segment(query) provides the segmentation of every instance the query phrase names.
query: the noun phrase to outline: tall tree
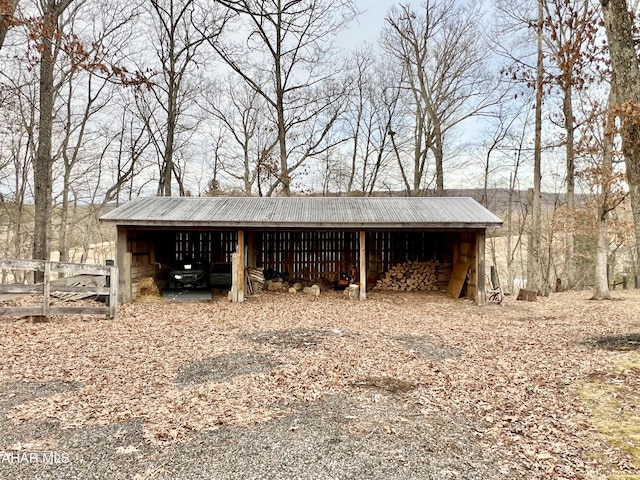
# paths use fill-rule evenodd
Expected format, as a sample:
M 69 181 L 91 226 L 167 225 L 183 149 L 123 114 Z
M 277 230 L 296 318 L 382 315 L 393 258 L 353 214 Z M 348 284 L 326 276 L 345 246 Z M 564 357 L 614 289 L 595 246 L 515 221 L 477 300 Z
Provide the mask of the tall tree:
M 52 147 L 53 113 L 56 89 L 54 83 L 54 71 L 64 35 L 61 17 L 74 0 L 40 0 L 41 18 L 35 22 L 33 37 L 36 43 L 39 56 L 39 103 L 38 142 L 37 151 L 33 166 L 34 176 L 34 203 L 35 207 L 34 224 L 33 258 L 38 259 L 48 260 L 50 253 L 49 233 L 51 224 L 53 168 Z
M 334 81 L 341 70 L 331 39 L 357 14 L 353 0 L 219 0 L 219 2 L 237 15 L 238 30 L 246 32 L 247 43 L 242 47 L 232 37 L 221 41 L 210 41 L 212 47 L 229 67 L 265 100 L 270 110 L 269 116 L 275 124 L 279 170 L 278 178 L 266 194 L 272 193 L 279 185 L 283 195 L 291 195 L 292 174 L 310 159 L 321 154 L 334 145 L 325 142 L 341 111 L 347 85 Z
M 217 82 L 212 85 L 203 101 L 203 109 L 219 122 L 223 135 L 216 133 L 215 137 L 220 138 L 215 148 L 215 159 L 220 161 L 220 168 L 234 179 L 241 181 L 243 194 L 250 195 L 256 190 L 262 196 L 261 180 L 275 173 L 272 158 L 277 146 L 277 136 L 273 135 L 273 128 L 266 116 L 267 110 L 264 99 L 245 82 L 238 83 L 235 77 L 228 77 L 225 82 Z
M 542 285 L 541 252 L 542 221 L 541 202 L 541 192 L 542 122 L 542 112 L 544 77 L 543 27 L 544 17 L 543 0 L 538 0 L 538 14 L 536 31 L 537 35 L 537 53 L 535 87 L 535 125 L 534 150 L 533 188 L 531 192 L 531 225 L 528 235 L 527 274 L 527 288 L 531 290 L 539 290 L 547 287 Z
M 375 189 L 380 187 L 380 181 L 388 184 L 393 182 L 386 182 L 384 177 L 388 174 L 394 161 L 391 142 L 403 120 L 401 114 L 400 98 L 402 94 L 401 78 L 403 73 L 393 68 L 393 64 L 386 59 L 376 59 L 372 50 L 368 48 L 354 52 L 351 63 L 354 67 L 352 72 L 353 84 L 348 100 L 344 123 L 349 139 L 347 148 L 349 152 L 349 160 L 346 190 L 350 192 L 360 192 L 364 195 L 370 195 Z
M 158 108 L 151 108 L 150 112 L 156 112 L 148 119 L 160 159 L 158 195 L 171 196 L 174 173 L 182 195 L 185 191 L 180 173 L 175 162 L 178 137 L 181 130 L 181 121 L 188 108 L 189 97 L 193 95 L 195 87 L 194 82 L 189 83 L 189 78 L 196 66 L 197 54 L 201 46 L 219 35 L 226 21 L 226 15 L 218 15 L 219 11 L 215 6 L 202 5 L 195 0 L 150 0 L 150 10 L 154 51 L 158 61 L 159 71 L 151 92 Z
M 32 201 L 29 197 L 31 191 L 32 167 L 37 145 L 37 87 L 38 81 L 36 73 L 30 69 L 8 68 L 11 63 L 3 63 L 0 69 L 3 81 L 0 90 L 0 104 L 2 108 L 2 115 L 5 120 L 0 126 L 0 199 L 1 211 L 0 215 L 7 228 L 8 235 L 5 243 L 2 247 L 2 255 L 6 257 L 25 258 L 32 254 L 32 242 L 30 229 L 27 224 L 32 223 L 31 209 L 26 206 Z M 24 273 L 17 272 L 17 282 L 23 282 Z M 23 61 L 22 57 L 12 61 Z M 13 76 L 8 76 L 6 72 L 11 72 Z
M 576 126 L 573 102 L 575 92 L 585 88 L 593 76 L 587 71 L 592 60 L 593 44 L 597 30 L 597 23 L 595 13 L 588 0 L 545 0 L 544 38 L 550 52 L 550 57 L 557 70 L 547 69 L 546 74 L 551 82 L 559 88 L 562 98 L 562 114 L 564 122 L 566 166 L 566 198 L 567 220 L 565 228 L 565 264 L 562 273 L 562 284 L 564 288 L 571 288 L 574 283 L 575 268 L 574 255 L 574 231 L 573 218 L 575 207 L 575 134 Z
M 624 178 L 614 169 L 615 143 L 614 139 L 615 131 L 615 113 L 609 106 L 615 104 L 615 90 L 611 87 L 607 104 L 603 113 L 597 105 L 591 110 L 595 113 L 590 117 L 590 121 L 586 126 L 588 132 L 581 146 L 587 157 L 593 159 L 581 174 L 587 181 L 589 187 L 594 194 L 596 205 L 596 247 L 593 300 L 611 299 L 608 276 L 609 230 L 609 218 L 617 206 L 624 201 L 626 195 L 622 186 Z
M 414 132 L 412 163 L 410 167 L 413 173 L 410 194 L 418 194 L 427 173 L 429 153 L 434 158 L 436 194 L 442 194 L 444 187 L 444 162 L 446 137 L 452 129 L 471 117 L 487 113 L 490 107 L 496 104 L 495 82 L 488 69 L 488 50 L 483 44 L 479 21 L 482 16 L 480 4 L 461 6 L 454 0 L 427 0 L 422 10 L 415 10 L 409 5 L 402 5 L 390 11 L 383 36 L 383 45 L 386 51 L 397 59 L 400 68 L 405 71 L 405 87 L 410 93 L 410 100 L 414 114 L 413 124 Z
M 622 139 L 622 150 L 625 158 L 626 174 L 629 187 L 629 194 L 634 220 L 636 247 L 636 252 L 640 252 L 640 70 L 634 43 L 632 23 L 626 0 L 600 0 L 604 15 L 604 21 L 609 48 L 612 69 L 614 74 L 612 88 L 615 89 L 616 103 L 610 106 L 615 114 L 620 120 L 620 127 L 619 131 Z

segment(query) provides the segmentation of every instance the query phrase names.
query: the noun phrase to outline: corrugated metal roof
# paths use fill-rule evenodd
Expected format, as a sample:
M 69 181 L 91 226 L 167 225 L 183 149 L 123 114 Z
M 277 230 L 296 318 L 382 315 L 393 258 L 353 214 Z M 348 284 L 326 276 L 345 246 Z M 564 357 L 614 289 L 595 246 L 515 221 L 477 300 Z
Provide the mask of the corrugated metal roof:
M 126 226 L 166 226 L 177 227 L 184 226 L 258 228 L 432 228 L 480 228 L 502 225 L 500 219 L 473 199 L 468 197 L 160 197 L 134 199 L 102 216 L 100 220 Z

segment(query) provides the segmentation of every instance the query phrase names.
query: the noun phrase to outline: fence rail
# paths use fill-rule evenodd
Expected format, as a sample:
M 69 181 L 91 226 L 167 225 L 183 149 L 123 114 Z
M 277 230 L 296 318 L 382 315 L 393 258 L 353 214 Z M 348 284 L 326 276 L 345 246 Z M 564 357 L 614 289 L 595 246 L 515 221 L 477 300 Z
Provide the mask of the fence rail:
M 22 317 L 27 316 L 40 316 L 47 317 L 53 314 L 87 314 L 106 315 L 110 318 L 114 318 L 117 310 L 118 269 L 112 266 L 66 263 L 37 260 L 15 259 L 6 259 L 0 259 L 0 269 L 6 269 L 14 271 L 38 271 L 44 273 L 44 282 L 36 284 L 0 284 L 0 294 L 42 294 L 42 305 L 15 307 L 4 307 L 0 305 L 0 316 Z M 75 306 L 51 306 L 51 296 L 61 296 L 66 294 L 93 296 L 104 296 L 108 298 L 107 306 L 103 307 Z M 82 285 L 67 285 L 51 280 L 51 273 L 62 272 L 69 275 L 87 275 L 106 277 L 105 285 L 90 284 Z

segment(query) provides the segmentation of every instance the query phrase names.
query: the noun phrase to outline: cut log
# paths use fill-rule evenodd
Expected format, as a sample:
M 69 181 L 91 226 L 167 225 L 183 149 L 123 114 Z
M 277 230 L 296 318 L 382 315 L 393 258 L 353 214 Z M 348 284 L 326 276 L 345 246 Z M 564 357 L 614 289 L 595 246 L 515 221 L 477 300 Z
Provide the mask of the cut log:
M 345 289 L 344 294 L 349 300 L 358 301 L 359 297 L 360 289 L 358 285 L 350 285 Z
M 520 289 L 517 298 L 517 300 L 531 301 L 537 301 L 537 291 L 533 290 L 530 290 Z

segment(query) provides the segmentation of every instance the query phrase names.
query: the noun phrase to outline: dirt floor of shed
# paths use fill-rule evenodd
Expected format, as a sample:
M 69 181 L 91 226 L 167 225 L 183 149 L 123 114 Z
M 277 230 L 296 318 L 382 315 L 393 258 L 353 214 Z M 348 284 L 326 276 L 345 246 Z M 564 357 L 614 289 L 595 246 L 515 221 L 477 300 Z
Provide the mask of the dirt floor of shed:
M 0 479 L 379 479 L 633 478 L 639 474 L 640 431 L 638 389 L 640 366 L 640 291 L 619 292 L 620 301 L 590 302 L 588 292 L 554 294 L 530 303 L 507 298 L 503 304 L 477 307 L 467 300 L 455 301 L 433 294 L 396 294 L 371 292 L 366 302 L 350 302 L 337 292 L 324 292 L 319 298 L 288 294 L 264 294 L 237 305 L 222 298 L 194 303 L 162 301 L 124 305 L 115 321 L 89 317 L 60 317 L 41 324 L 0 318 Z

